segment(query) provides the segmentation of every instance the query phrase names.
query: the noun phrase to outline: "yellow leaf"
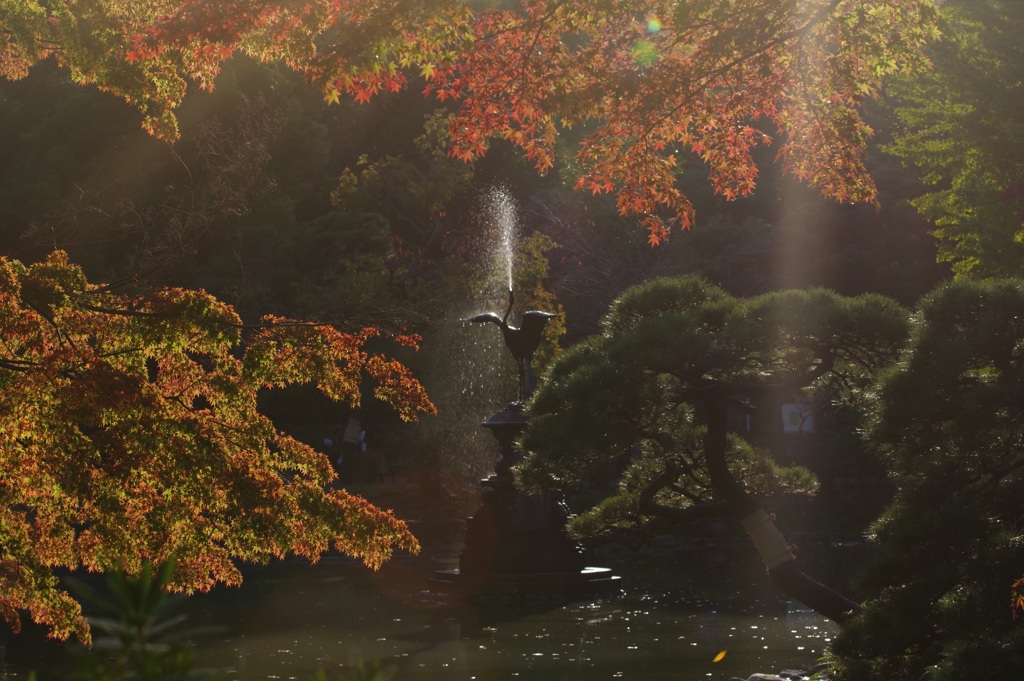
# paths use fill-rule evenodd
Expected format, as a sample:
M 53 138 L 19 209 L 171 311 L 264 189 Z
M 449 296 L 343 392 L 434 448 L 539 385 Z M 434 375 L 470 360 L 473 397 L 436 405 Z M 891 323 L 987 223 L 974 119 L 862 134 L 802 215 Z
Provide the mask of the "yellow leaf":
M 717 663 L 721 661 L 726 657 L 727 651 L 725 650 L 721 650 L 714 658 L 712 662 Z
M 431 79 L 435 71 L 435 65 L 431 63 L 425 63 L 420 68 L 421 75 L 428 80 Z

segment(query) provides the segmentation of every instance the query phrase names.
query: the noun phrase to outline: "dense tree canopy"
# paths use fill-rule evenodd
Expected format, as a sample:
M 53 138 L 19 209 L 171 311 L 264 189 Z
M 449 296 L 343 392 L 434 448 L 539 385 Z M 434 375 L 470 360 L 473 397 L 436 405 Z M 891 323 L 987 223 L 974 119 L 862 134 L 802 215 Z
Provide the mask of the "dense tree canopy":
M 170 140 L 178 135 L 174 113 L 191 79 L 211 88 L 224 60 L 237 51 L 289 64 L 315 82 L 332 102 L 345 92 L 362 101 L 381 91 L 402 89 L 412 68 L 431 94 L 457 103 L 451 154 L 468 160 L 482 155 L 493 137 L 503 138 L 523 150 L 543 173 L 554 163 L 554 142 L 563 128 L 574 126 L 587 130 L 574 159 L 579 167 L 577 186 L 595 192 L 615 192 L 620 211 L 643 216 L 653 242 L 666 237 L 666 212 L 685 227 L 691 223 L 693 207 L 674 182 L 682 154 L 695 154 L 708 166 L 714 190 L 730 198 L 750 193 L 757 178 L 753 149 L 772 143 L 787 170 L 836 200 L 872 201 L 876 192 L 861 159 L 870 131 L 858 111 L 862 99 L 874 95 L 884 75 L 921 66 L 920 46 L 936 35 L 932 0 L 609 0 L 527 0 L 474 15 L 465 4 L 448 0 L 296 0 L 208 2 L 175 0 L 141 3 L 119 0 L 101 0 L 87 4 L 65 2 L 4 4 L 1 17 L 6 39 L 0 47 L 0 74 L 21 77 L 39 60 L 53 56 L 78 82 L 97 84 L 141 108 L 147 129 Z
M 617 491 L 598 488 L 598 503 L 575 521 L 579 529 L 597 530 L 639 524 L 652 517 L 683 523 L 729 518 L 741 522 L 760 552 L 773 578 L 781 588 L 835 620 L 845 620 L 856 605 L 821 590 L 796 568 L 795 558 L 760 506 L 759 495 L 808 490 L 806 474 L 777 468 L 768 453 L 755 451 L 730 433 L 729 410 L 770 421 L 781 418 L 781 402 L 815 389 L 826 395 L 854 394 L 869 385 L 874 371 L 895 359 L 906 333 L 906 310 L 881 296 L 842 297 L 824 290 L 786 291 L 741 300 L 696 277 L 655 280 L 629 290 L 614 303 L 604 321 L 604 333 L 569 350 L 555 362 L 531 404 L 532 419 L 522 443 L 530 453 L 518 469 L 518 479 L 529 488 L 574 487 L 617 472 Z
M 173 111 L 183 100 L 190 80 L 211 89 L 224 61 L 237 50 L 269 60 L 278 60 L 310 72 L 358 97 L 366 98 L 382 89 L 400 88 L 406 81 L 396 64 L 375 60 L 395 58 L 407 66 L 415 60 L 423 60 L 465 37 L 467 13 L 455 3 L 397 0 L 386 2 L 316 0 L 312 2 L 231 0 L 224 2 L 165 0 L 138 2 L 134 0 L 99 0 L 95 2 L 29 2 L 5 3 L 0 11 L 5 39 L 0 49 L 0 73 L 8 77 L 23 77 L 36 62 L 53 57 L 80 84 L 93 84 L 128 101 L 143 111 L 145 128 L 163 139 L 175 139 L 179 131 Z
M 662 213 L 666 208 L 683 227 L 691 225 L 692 205 L 675 184 L 679 162 L 690 152 L 705 162 L 715 191 L 729 198 L 751 193 L 758 173 L 752 150 L 761 145 L 774 145 L 786 170 L 839 201 L 872 201 L 876 192 L 861 159 L 870 131 L 857 111 L 860 100 L 873 94 L 884 74 L 919 65 L 918 47 L 933 34 L 931 2 L 760 1 L 694 2 L 642 0 L 630 2 L 523 2 L 520 11 L 487 13 L 476 22 L 473 50 L 428 88 L 461 99 L 456 121 L 454 154 L 470 158 L 484 152 L 487 138 L 496 134 L 518 145 L 542 172 L 554 163 L 553 144 L 560 127 L 583 126 L 587 131 L 575 159 L 582 172 L 576 186 L 595 192 L 615 192 L 621 213 L 643 215 L 653 242 L 668 235 Z
M 267 317 L 255 327 L 245 327 L 231 308 L 202 292 L 168 288 L 126 293 L 88 283 L 81 270 L 58 251 L 43 262 L 29 266 L 5 258 L 0 261 L 0 569 L 0 614 L 17 629 L 18 610 L 26 610 L 61 639 L 73 634 L 87 640 L 90 633 L 77 604 L 58 584 L 57 568 L 139 571 L 142 561 L 177 561 L 172 587 L 185 591 L 206 590 L 216 583 L 236 584 L 241 578 L 235 559 L 262 562 L 292 553 L 314 560 L 331 547 L 376 567 L 396 548 L 416 550 L 418 545 L 402 521 L 345 491 L 326 487 L 335 475 L 326 457 L 278 430 L 256 407 L 259 391 L 314 382 L 328 398 L 357 405 L 362 382 L 369 380 L 376 397 L 393 405 L 405 420 L 434 409 L 422 388 L 404 366 L 364 347 L 378 332 L 341 333 L 330 327 Z M 415 339 L 398 337 L 400 343 L 415 344 Z
M 1024 68 L 1024 48 L 1019 37 L 1024 29 L 1024 4 L 999 0 L 949 0 L 942 5 L 944 40 L 929 49 L 935 68 L 920 78 L 894 77 L 889 88 L 902 129 L 889 150 L 918 172 L 927 189 L 912 202 L 919 212 L 934 223 L 942 260 L 950 262 L 959 277 L 1021 276 L 1024 272 L 1024 130 L 1020 113 L 1024 108 L 1024 83 L 1019 76 Z
M 963 281 L 941 287 L 921 301 L 906 357 L 882 380 L 869 437 L 885 459 L 897 489 L 894 501 L 872 528 L 882 550 L 866 581 L 875 598 L 869 602 L 859 622 L 835 643 L 843 679 L 862 681 L 908 681 L 912 679 L 1013 678 L 1024 672 L 1024 629 L 1012 610 L 1008 591 L 1024 567 L 1024 514 L 1020 503 L 1024 489 L 1024 285 L 1019 279 L 978 282 Z

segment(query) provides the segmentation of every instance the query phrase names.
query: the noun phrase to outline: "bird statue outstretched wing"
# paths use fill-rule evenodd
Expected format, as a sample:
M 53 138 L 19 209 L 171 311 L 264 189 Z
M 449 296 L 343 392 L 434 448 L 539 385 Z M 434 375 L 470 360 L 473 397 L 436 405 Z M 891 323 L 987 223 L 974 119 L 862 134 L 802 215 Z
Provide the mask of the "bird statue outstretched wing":
M 493 312 L 489 312 L 483 313 L 461 320 L 461 321 L 474 323 L 491 322 L 501 326 L 503 325 L 503 319 Z
M 526 311 L 522 317 L 521 325 L 519 330 L 520 344 L 520 351 L 525 357 L 530 358 L 539 345 L 544 328 L 549 319 L 557 316 L 556 314 L 539 311 Z

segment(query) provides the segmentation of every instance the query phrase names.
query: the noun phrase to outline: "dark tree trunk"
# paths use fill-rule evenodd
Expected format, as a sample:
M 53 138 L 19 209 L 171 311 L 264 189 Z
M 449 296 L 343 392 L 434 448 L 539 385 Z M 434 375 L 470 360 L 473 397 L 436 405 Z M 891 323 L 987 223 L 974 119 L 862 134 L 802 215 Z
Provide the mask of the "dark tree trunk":
M 705 452 L 711 483 L 715 491 L 729 506 L 732 515 L 743 525 L 765 564 L 773 584 L 783 592 L 801 602 L 816 612 L 840 624 L 844 623 L 861 610 L 860 605 L 808 576 L 800 568 L 788 544 L 770 516 L 746 491 L 729 470 L 726 457 L 727 447 L 727 402 L 723 400 L 706 400 L 708 422 Z

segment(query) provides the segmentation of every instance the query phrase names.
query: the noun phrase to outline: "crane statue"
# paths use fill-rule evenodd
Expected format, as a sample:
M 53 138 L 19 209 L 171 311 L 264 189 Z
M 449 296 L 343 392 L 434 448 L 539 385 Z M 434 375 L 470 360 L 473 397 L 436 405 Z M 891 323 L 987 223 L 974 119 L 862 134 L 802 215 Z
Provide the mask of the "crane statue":
M 437 571 L 435 582 L 448 592 L 472 597 L 478 603 L 546 604 L 618 591 L 619 579 L 607 568 L 587 567 L 581 548 L 568 534 L 566 524 L 569 512 L 557 490 L 529 494 L 516 488 L 514 466 L 525 456 L 518 439 L 530 423 L 526 403 L 535 388 L 531 363 L 546 324 L 555 314 L 538 311 L 526 311 L 518 328 L 508 323 L 514 304 L 514 296 L 510 286 L 507 308 L 502 316 L 491 311 L 461 320 L 472 323 L 492 323 L 500 328 L 505 342 L 518 366 L 520 383 L 519 400 L 509 404 L 482 424 L 497 439 L 500 455 L 492 475 L 481 482 L 485 489 L 479 507 L 467 521 L 458 569 Z
M 558 315 L 551 313 L 533 310 L 524 313 L 519 327 L 509 325 L 508 320 L 514 304 L 514 294 L 510 287 L 508 306 L 502 318 L 493 312 L 482 313 L 463 320 L 473 323 L 491 322 L 500 327 L 506 345 L 511 352 L 517 364 L 520 386 L 519 395 L 520 401 L 524 403 L 532 395 L 536 382 L 532 369 L 532 358 L 539 345 L 544 328 L 549 319 Z

